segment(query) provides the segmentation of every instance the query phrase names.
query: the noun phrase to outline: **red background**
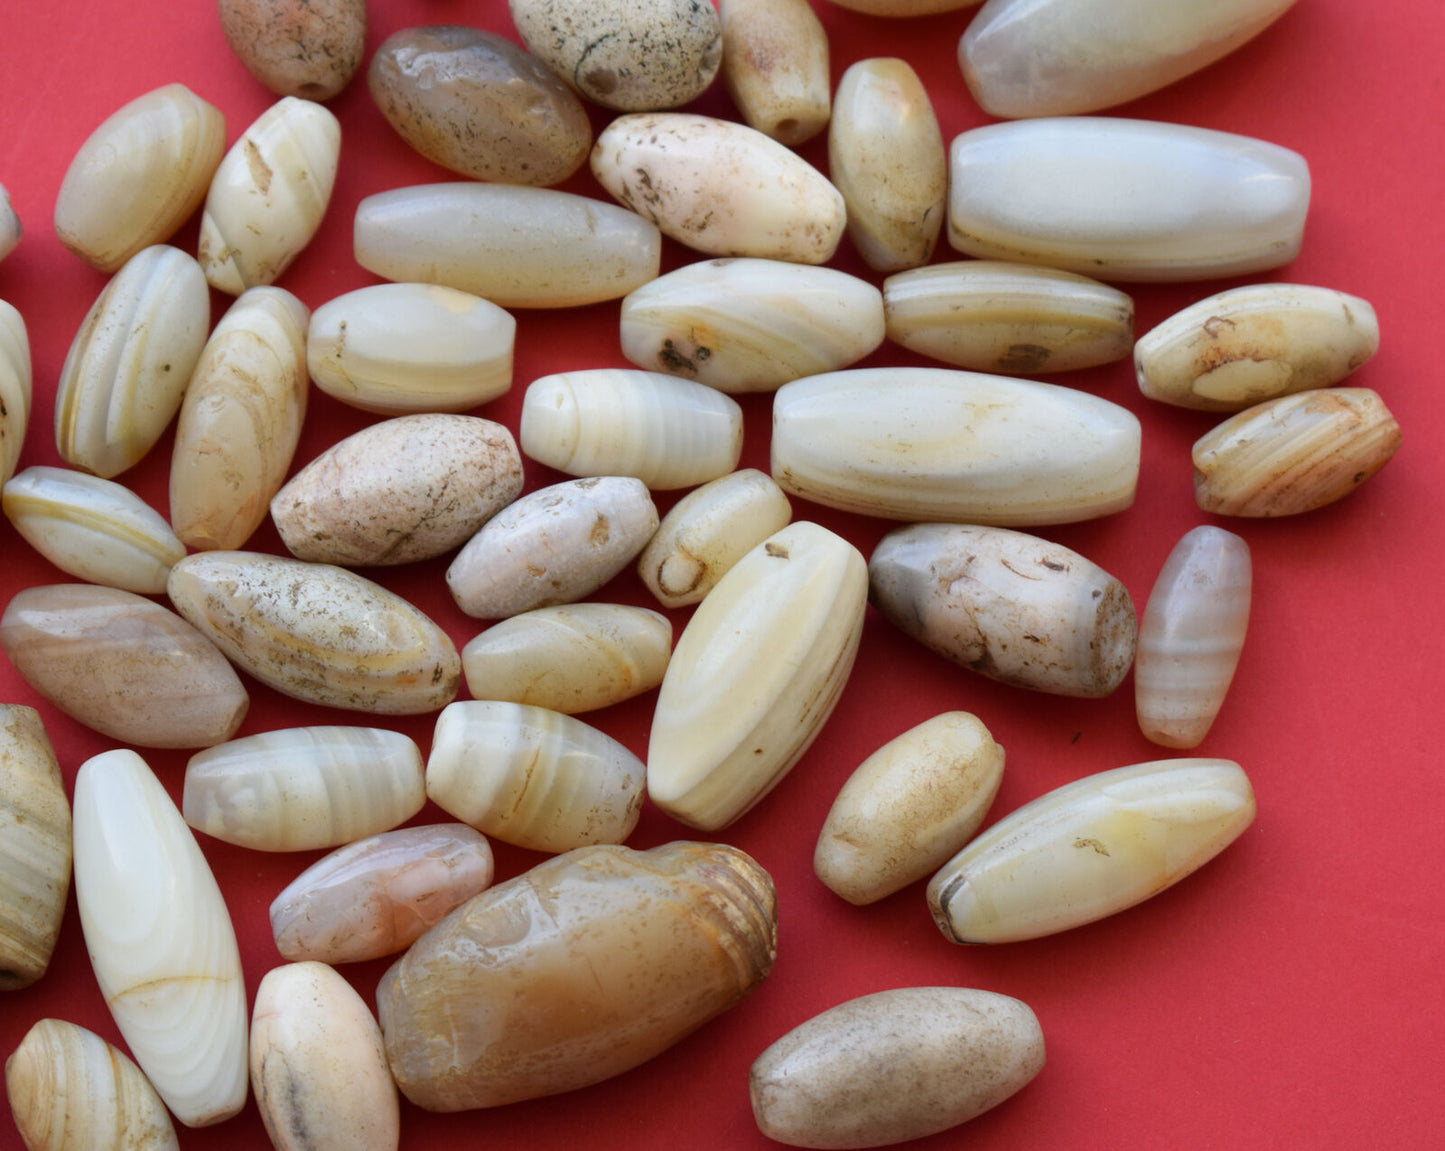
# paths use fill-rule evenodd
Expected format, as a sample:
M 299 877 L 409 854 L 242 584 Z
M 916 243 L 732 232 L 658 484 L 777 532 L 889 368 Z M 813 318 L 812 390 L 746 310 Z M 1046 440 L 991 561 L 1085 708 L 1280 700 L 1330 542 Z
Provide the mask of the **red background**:
M 1381 317 L 1382 351 L 1350 381 L 1379 390 L 1405 430 L 1396 460 L 1347 501 L 1291 520 L 1217 522 L 1244 535 L 1254 551 L 1255 595 L 1250 635 L 1229 701 L 1200 753 L 1238 759 L 1257 788 L 1259 819 L 1228 852 L 1176 888 L 1113 919 L 1040 941 L 970 950 L 946 943 L 929 918 L 920 884 L 867 909 L 845 905 L 811 875 L 813 841 L 839 785 L 882 742 L 944 709 L 975 711 L 1009 752 L 994 817 L 1083 774 L 1165 756 L 1136 730 L 1131 681 L 1106 701 L 1073 701 L 1000 687 L 931 656 L 870 611 L 856 668 L 838 710 L 792 775 L 756 810 L 718 837 L 750 851 L 777 879 L 781 911 L 780 955 L 772 978 L 750 999 L 647 1066 L 579 1093 L 475 1114 L 432 1116 L 403 1104 L 403 1146 L 764 1148 L 747 1105 L 747 1068 L 763 1047 L 817 1012 L 856 995 L 903 985 L 961 984 L 1010 993 L 1034 1007 L 1046 1033 L 1049 1062 L 1034 1084 L 992 1113 L 918 1147 L 1435 1147 L 1442 1100 L 1442 800 L 1437 731 L 1442 627 L 1439 436 L 1444 429 L 1437 351 L 1445 114 L 1438 60 L 1445 22 L 1437 4 L 1307 0 L 1228 60 L 1115 113 L 1265 137 L 1305 154 L 1315 187 L 1303 252 L 1291 266 L 1260 277 L 1336 287 L 1372 300 Z M 86 135 L 125 101 L 179 80 L 226 112 L 229 143 L 275 99 L 229 53 L 211 3 L 90 0 L 83 4 L 9 4 L 0 38 L 0 172 L 27 234 L 0 267 L 0 296 L 18 306 L 30 329 L 37 397 L 21 466 L 59 463 L 50 426 L 56 381 L 68 344 L 106 279 L 61 248 L 50 227 L 57 188 Z M 1059 378 L 1132 408 L 1146 427 L 1138 503 L 1108 520 L 1043 530 L 1125 581 L 1141 611 L 1162 561 L 1183 532 L 1206 519 L 1193 504 L 1189 446 L 1216 418 L 1142 401 L 1127 363 Z M 376 279 L 353 262 L 350 225 L 359 199 L 385 188 L 455 178 L 416 156 L 382 120 L 360 77 L 330 104 L 344 126 L 340 175 L 321 233 L 280 282 L 312 307 Z M 905 22 L 866 17 L 817 1 L 831 39 L 833 80 L 862 56 L 902 55 L 921 73 L 947 138 L 987 121 L 962 85 L 954 49 L 972 11 Z M 549 370 L 620 365 L 616 302 L 573 310 L 519 312 L 514 390 L 480 412 L 515 429 L 526 384 Z M 266 856 L 200 837 L 238 927 L 249 992 L 278 959 L 266 910 L 281 888 L 322 853 Z M 50 1014 L 85 1024 L 120 1043 L 89 968 L 72 896 L 51 972 L 32 988 L 0 996 L 0 1052 L 9 1053 L 34 1021 Z M 400 27 L 452 21 L 515 34 L 501 0 L 372 0 L 368 53 Z M 111 744 L 57 712 L 0 660 L 0 698 L 40 708 L 71 786 L 79 764 Z M 433 615 L 460 646 L 481 628 L 453 607 L 442 580 L 447 558 L 378 575 Z M 366 717 L 303 707 L 249 681 L 253 705 L 241 734 L 306 723 L 366 723 Z M 374 419 L 314 392 L 296 467 Z M 0 523 L 3 593 L 65 579 Z M 1135 288 L 1138 332 L 1233 281 Z M 183 1148 L 256 1148 L 266 1141 L 253 1103 L 237 1119 L 203 1132 L 180 1131 Z M 587 718 L 643 755 L 655 693 Z M 819 519 L 869 552 L 890 524 L 794 502 L 795 517 Z M 170 436 L 123 480 L 165 512 Z M 747 397 L 744 464 L 766 468 L 770 397 Z M 643 847 L 693 834 L 649 807 L 631 843 Z M 186 753 L 143 752 L 178 800 Z M 369 1002 L 387 961 L 342 968 Z M 519 873 L 538 857 L 497 844 L 500 879 Z M 652 603 L 630 572 L 602 594 L 627 603 Z M 699 112 L 734 114 L 720 83 L 693 105 Z M 427 749 L 433 717 L 393 722 Z M 833 265 L 876 281 L 845 243 Z M 887 345 L 866 364 L 923 363 Z M 606 199 L 585 170 L 563 187 Z M 528 462 L 528 489 L 564 478 Z M 699 257 L 669 242 L 664 270 Z M 268 522 L 251 546 L 282 550 Z M 9 1119 L 0 1122 L 0 1147 L 19 1146 Z M 800 150 L 825 168 L 822 136 Z M 173 241 L 194 252 L 195 219 Z

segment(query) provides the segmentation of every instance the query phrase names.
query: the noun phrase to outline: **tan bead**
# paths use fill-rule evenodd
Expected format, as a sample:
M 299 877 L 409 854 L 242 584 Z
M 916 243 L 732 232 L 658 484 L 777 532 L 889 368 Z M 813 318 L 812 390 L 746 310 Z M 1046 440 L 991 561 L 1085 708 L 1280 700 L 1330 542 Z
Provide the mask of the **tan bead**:
M 93 131 L 77 152 L 62 181 L 55 205 L 55 230 L 63 245 L 100 271 L 114 272 L 143 248 L 168 241 L 201 204 L 225 150 L 225 119 L 221 111 L 181 84 L 172 83 L 146 93 L 116 111 Z
M 830 115 L 829 44 L 825 29 L 807 0 L 720 0 L 718 7 L 722 33 L 722 75 L 733 102 L 748 125 L 792 148 L 807 141 L 823 129 Z
M 1303 513 L 1344 498 L 1388 463 L 1401 444 L 1401 429 L 1382 399 L 1375 391 L 1363 388 L 1330 388 L 1290 394 L 1249 408 L 1225 421 L 1194 443 L 1195 497 L 1202 510 L 1226 515 L 1271 517 Z
M 9 480 L 15 473 L 22 450 L 29 422 L 33 388 L 31 359 L 27 329 L 21 314 L 6 301 L 0 299 L 0 485 Z
M 336 96 L 349 82 L 363 61 L 367 24 L 366 0 L 219 0 L 220 26 L 232 51 L 256 79 L 276 94 L 320 101 Z
M 191 547 L 203 550 L 228 550 L 242 547 L 265 518 L 271 498 L 279 490 L 292 463 L 307 408 L 309 389 L 304 353 L 309 312 L 299 299 L 282 289 L 263 286 L 246 290 L 221 318 L 204 347 L 184 399 L 177 425 L 170 474 L 170 514 L 178 536 Z
M 487 1107 L 573 1090 L 622 1073 L 661 1053 L 751 992 L 771 971 L 777 947 L 777 906 L 771 877 L 749 856 L 725 844 L 673 843 L 640 852 L 617 846 L 584 847 L 543 863 L 473 898 L 428 932 L 381 978 L 377 1002 L 391 1068 L 402 1091 L 414 1104 L 435 1112 Z
M 141 595 L 86 583 L 31 587 L 13 596 L 0 623 L 0 642 L 19 672 L 39 692 L 75 720 L 117 740 L 143 747 L 176 748 L 209 746 L 230 738 L 241 725 L 249 705 L 248 693 L 225 658 L 203 634 L 179 616 Z

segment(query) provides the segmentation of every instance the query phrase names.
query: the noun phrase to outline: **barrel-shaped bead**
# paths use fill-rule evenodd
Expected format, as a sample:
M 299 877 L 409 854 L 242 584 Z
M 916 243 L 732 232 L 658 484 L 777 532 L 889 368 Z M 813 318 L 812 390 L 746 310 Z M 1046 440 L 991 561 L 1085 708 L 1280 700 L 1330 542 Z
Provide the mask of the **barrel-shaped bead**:
M 1239 765 L 1229 760 L 1185 758 L 1144 763 L 1093 774 L 1053 790 L 996 822 L 944 866 L 929 883 L 927 898 L 936 923 L 947 938 L 959 943 L 999 943 L 1035 938 L 1089 923 L 1142 902 L 1196 871 L 1232 843 L 1253 821 L 1256 805 L 1250 782 Z
M 1252 569 L 1249 546 L 1241 537 L 1209 524 L 1188 531 L 1169 555 L 1157 579 L 1141 619 L 1135 668 L 1136 710 L 1141 731 L 1151 742 L 1173 748 L 1190 749 L 1202 743 L 1220 710 L 1234 676 L 1245 643 L 1251 605 Z
M 354 727 L 311 727 L 274 730 L 230 741 L 193 755 L 186 768 L 182 809 L 189 825 L 225 842 L 263 851 L 295 851 L 332 848 L 393 828 L 419 812 L 426 798 L 421 752 L 409 737 L 386 729 Z
M 28 427 L 33 394 L 32 368 L 27 328 L 19 311 L 5 300 L 0 299 L 0 483 L 8 481 L 16 471 Z
M 773 476 L 785 491 L 831 507 L 890 519 L 960 521 L 1018 527 L 1073 522 L 1122 511 L 1133 503 L 1139 473 L 1141 430 L 1138 419 L 1125 408 L 1076 389 L 985 374 L 934 368 L 852 369 L 809 377 L 784 385 L 775 396 L 771 447 Z
M 721 69 L 722 79 L 745 124 L 792 148 L 812 138 L 826 126 L 830 113 L 829 44 L 827 33 L 808 0 L 719 0 L 723 53 Z
M 426 793 L 439 807 L 494 839 L 537 851 L 562 852 L 594 844 L 624 842 L 635 828 L 642 805 L 645 771 L 643 763 L 622 744 L 580 720 L 548 709 L 504 701 L 470 700 L 451 704 L 438 719 L 426 771 Z

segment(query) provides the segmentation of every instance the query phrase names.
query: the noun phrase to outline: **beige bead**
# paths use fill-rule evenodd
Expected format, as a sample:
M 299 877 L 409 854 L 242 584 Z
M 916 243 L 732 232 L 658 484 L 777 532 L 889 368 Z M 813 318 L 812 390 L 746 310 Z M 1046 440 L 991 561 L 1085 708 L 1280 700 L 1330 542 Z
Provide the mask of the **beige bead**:
M 825 885 L 852 904 L 873 903 L 932 873 L 966 844 L 983 822 L 1002 780 L 1006 753 L 976 716 L 961 711 L 940 714 L 894 738 L 865 759 L 847 780 L 832 805 L 819 836 L 814 855 L 814 872 Z
M 622 744 L 580 720 L 548 709 L 504 701 L 466 700 L 449 705 L 438 718 L 426 770 L 426 796 L 447 812 L 494 839 L 532 850 L 556 853 L 594 844 L 621 843 L 632 833 L 640 815 L 646 771 L 641 761 Z
M 829 173 L 847 205 L 847 232 L 862 258 L 873 270 L 888 273 L 928 263 L 945 219 L 948 165 L 942 134 L 926 89 L 914 69 L 901 58 L 875 58 L 852 63 L 839 82 L 829 129 Z
M 1124 510 L 1133 504 L 1139 473 L 1141 429 L 1138 419 L 1123 407 L 1076 389 L 947 368 L 850 369 L 808 377 L 784 385 L 774 398 L 771 471 L 780 486 L 791 494 L 844 510 L 899 520 L 936 520 L 1022 527 L 1080 521 Z
M 634 476 L 653 490 L 669 490 L 707 482 L 735 470 L 742 449 L 743 421 L 739 403 L 714 389 L 677 376 L 638 369 L 602 368 L 550 374 L 533 381 L 526 391 L 518 436 L 525 455 L 544 465 L 573 476 Z
M 746 469 L 722 477 L 691 492 L 671 508 L 637 561 L 638 576 L 664 607 L 675 608 L 700 602 L 741 558 L 788 523 L 793 512 L 786 495 L 768 475 L 755 469 Z
M 33 390 L 31 361 L 27 329 L 21 314 L 9 303 L 0 298 L 0 485 L 9 480 L 15 473 L 23 447 L 29 421 Z
M 28 588 L 13 596 L 0 623 L 0 642 L 22 676 L 39 692 L 72 718 L 119 741 L 145 747 L 176 748 L 209 746 L 232 737 L 246 715 L 250 698 L 233 669 L 212 643 L 186 620 L 139 594 L 88 584 L 63 584 Z
M 728 393 L 771 391 L 794 378 L 847 367 L 875 350 L 885 338 L 881 292 L 865 280 L 831 268 L 754 258 L 722 258 L 690 264 L 668 273 L 631 292 L 622 302 L 620 332 L 623 354 L 638 367 L 684 377 Z
M 1331 388 L 1294 393 L 1251 407 L 1225 421 L 1194 443 L 1193 452 L 1195 496 L 1201 509 L 1219 514 L 1252 517 L 1274 517 L 1311 511 L 1345 497 L 1387 464 L 1401 444 L 1401 429 L 1382 399 L 1375 391 L 1363 388 Z
M 299 471 L 271 501 L 272 518 L 285 545 L 298 559 L 349 566 L 397 565 L 435 557 L 465 542 L 498 511 L 516 499 L 523 487 L 522 461 L 509 429 L 493 421 L 465 415 L 431 413 L 403 416 L 372 425 L 335 444 Z
M 830 115 L 829 44 L 825 29 L 807 0 L 721 0 L 718 4 L 723 46 L 722 75 L 731 98 L 747 124 L 791 148 L 806 142 L 823 129 Z
M 501 619 L 536 608 L 577 601 L 604 586 L 636 557 L 658 527 L 658 513 L 644 483 L 632 477 L 592 477 L 555 484 L 527 494 L 494 516 L 461 550 L 446 572 L 448 586 L 461 611 L 477 618 Z
M 1248 626 L 1252 588 L 1252 567 L 1249 547 L 1241 537 L 1207 524 L 1190 530 L 1171 551 L 1154 585 L 1141 621 L 1135 667 L 1136 711 L 1140 729 L 1147 739 L 1162 746 L 1184 749 L 1197 747 L 1205 738 L 1224 702 L 1243 649 Z
M 370 1151 L 395 1151 L 400 1141 L 400 1108 L 396 1087 L 389 1070 L 380 1029 L 367 1003 L 345 978 L 322 962 L 300 962 L 271 969 L 259 982 L 251 1021 L 249 1063 L 252 1088 L 263 1123 L 277 1151 L 337 1151 L 363 1147 Z
M 867 570 L 861 554 L 844 539 L 812 522 L 800 521 L 788 525 L 746 554 L 717 584 L 693 614 L 677 644 L 661 688 L 651 730 L 647 760 L 647 792 L 656 806 L 688 826 L 711 832 L 733 823 L 767 795 L 801 759 L 831 714 L 848 680 L 861 638 L 867 591 Z
M 53 564 L 75 578 L 142 594 L 163 594 L 171 565 L 186 555 L 186 549 L 163 517 L 123 485 L 78 471 L 38 466 L 26 468 L 3 485 L 3 512 L 28 543 Z
M 1048 693 L 1099 699 L 1115 691 L 1130 670 L 1136 649 L 1137 617 L 1127 589 L 1120 581 L 1078 553 L 1038 537 L 1001 528 L 958 524 L 919 524 L 894 530 L 880 541 L 869 562 L 871 600 L 883 615 L 907 634 L 949 660 L 1001 682 Z
M 871 15 L 889 18 L 909 18 L 930 15 L 957 10 L 977 5 L 981 0 L 829 0 L 839 7 Z
M 60 375 L 55 402 L 55 432 L 58 452 L 67 463 L 107 479 L 137 464 L 161 436 L 181 406 L 186 387 L 206 340 L 210 317 L 209 293 L 199 264 L 185 252 L 165 245 L 154 245 L 136 254 L 113 276 L 90 309 L 70 347 Z
M 1176 313 L 1139 338 L 1133 354 L 1140 391 L 1150 398 L 1196 410 L 1231 412 L 1293 392 L 1331 386 L 1342 380 L 1374 355 L 1379 345 L 1379 325 L 1373 307 L 1363 299 L 1334 290 L 1295 284 L 1258 284 L 1222 291 Z
M 167 593 L 179 611 L 247 672 L 284 694 L 313 703 L 380 714 L 418 714 L 438 710 L 453 699 L 460 684 L 460 659 L 448 636 L 428 616 L 398 596 L 347 569 L 258 553 L 218 551 L 193 554 L 173 567 Z
M 7 189 L 0 183 L 0 261 L 10 254 L 18 244 L 23 234 L 23 229 L 20 219 L 14 209 Z
M 292 463 L 307 408 L 309 388 L 304 351 L 309 312 L 299 299 L 282 289 L 264 286 L 246 290 L 222 316 L 204 347 L 181 406 L 170 470 L 170 514 L 178 536 L 189 546 L 202 550 L 229 550 L 242 547 L 265 518 L 270 500 L 281 486 Z
M 348 292 L 320 306 L 312 317 L 306 339 L 306 360 L 312 378 L 320 390 L 354 407 L 388 416 L 424 412 L 462 412 L 500 397 L 511 389 L 516 321 L 507 311 L 480 297 L 438 284 L 378 284 Z
M 6 1083 L 12 1116 L 27 1149 L 39 1151 L 180 1151 L 169 1113 L 143 1072 L 121 1051 L 90 1030 L 57 1018 L 38 1020 L 6 1062 Z
M 585 847 L 548 861 L 477 896 L 429 931 L 381 978 L 376 1000 L 391 1066 L 401 1091 L 416 1105 L 438 1112 L 487 1107 L 573 1090 L 625 1072 L 664 1051 L 748 994 L 769 975 L 777 952 L 777 904 L 771 877 L 747 854 L 723 844 L 671 843 L 642 852 L 616 846 Z
M 71 816 L 58 761 L 38 711 L 22 705 L 0 704 L 0 992 L 27 987 L 45 974 L 58 940 L 70 885 L 71 863 Z
M 666 617 L 655 611 L 618 604 L 580 603 L 540 608 L 510 617 L 474 637 L 462 650 L 463 666 L 471 696 L 479 700 L 505 700 L 572 714 L 614 705 L 659 686 L 671 653 L 672 626 Z
M 225 150 L 226 127 L 223 113 L 180 83 L 172 83 L 145 93 L 113 113 L 83 143 L 66 171 L 56 200 L 54 222 L 59 240 L 84 261 L 104 272 L 114 272 L 143 248 L 168 241 L 200 206 Z
M 1211 3 L 1160 6 L 1143 0 L 990 0 L 973 20 L 958 44 L 959 63 L 971 92 L 983 110 L 995 117 L 1063 116 L 1091 112 L 1136 99 L 1203 68 L 1229 54 L 1262 31 L 1291 7 L 1295 0 L 1217 0 Z
M 748 256 L 822 265 L 833 256 L 845 228 L 845 206 L 841 194 L 820 172 L 782 144 L 748 126 L 706 116 L 686 113 L 645 113 L 619 116 L 599 135 L 591 155 L 591 169 L 598 182 L 621 203 L 657 225 L 664 234 L 697 251 L 720 256 Z
M 770 1138 L 789 1145 L 816 1148 L 862 1148 L 896 1144 L 941 1132 L 976 1117 L 1019 1091 L 1039 1073 L 1045 1061 L 1044 1037 L 1036 1016 L 1023 1002 L 994 992 L 952 986 L 899 988 L 849 1000 L 806 1021 L 766 1049 L 751 1066 L 750 1093 L 758 1128 Z
M 222 841 L 260 851 L 299 851 L 334 848 L 393 828 L 414 816 L 426 802 L 421 752 L 408 736 L 384 728 L 327 726 L 272 730 L 223 743 L 192 756 L 186 769 L 181 812 L 190 826 Z
M 1121 291 L 1075 273 L 1000 261 L 973 260 L 930 265 L 892 275 L 882 284 L 888 337 L 905 348 L 974 371 L 1026 376 L 1097 366 L 1127 357 L 1132 349 L 1134 309 L 1132 298 Z
M 367 24 L 366 0 L 220 0 L 218 5 L 221 28 L 232 51 L 256 79 L 278 95 L 325 101 L 338 94 L 349 82 L 363 61 Z
M 658 275 L 662 239 L 655 225 L 632 212 L 591 198 L 551 189 L 472 183 L 449 183 L 401 188 L 367 197 L 357 207 L 354 232 L 355 259 L 366 269 L 388 280 L 436 283 L 480 296 L 503 308 L 580 306 L 621 297 Z
M 1089 923 L 1138 904 L 1188 876 L 1226 848 L 1250 825 L 1256 812 L 1252 785 L 1239 765 L 1229 760 L 1184 758 L 1143 763 L 1087 776 L 1053 790 L 993 824 L 944 866 L 930 882 L 926 898 L 944 937 L 958 943 L 1000 943 L 1036 938 Z
M 287 95 L 250 125 L 221 162 L 209 189 L 200 228 L 198 257 L 208 282 L 219 290 L 237 296 L 247 288 L 274 283 L 312 239 L 329 204 L 336 176 L 341 140 L 338 120 L 328 109 L 311 101 Z

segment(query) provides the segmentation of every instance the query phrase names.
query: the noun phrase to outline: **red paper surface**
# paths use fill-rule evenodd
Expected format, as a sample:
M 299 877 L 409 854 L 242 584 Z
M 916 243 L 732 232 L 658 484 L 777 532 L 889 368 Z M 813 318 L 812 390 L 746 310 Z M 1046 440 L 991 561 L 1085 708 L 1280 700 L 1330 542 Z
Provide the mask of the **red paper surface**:
M 1261 136 L 1305 154 L 1315 188 L 1303 253 L 1289 267 L 1255 277 L 1332 286 L 1370 299 L 1381 317 L 1382 351 L 1350 381 L 1379 390 L 1405 430 L 1397 459 L 1345 502 L 1274 523 L 1204 517 L 1194 506 L 1189 446 L 1217 420 L 1142 400 L 1128 362 L 1055 379 L 1129 406 L 1145 425 L 1142 484 L 1134 508 L 1101 521 L 1039 530 L 1123 579 L 1141 610 L 1164 557 L 1188 528 L 1211 521 L 1244 535 L 1254 552 L 1255 587 L 1250 636 L 1229 701 L 1199 753 L 1236 759 L 1250 774 L 1260 803 L 1257 822 L 1215 862 L 1158 898 L 1104 922 L 1036 942 L 968 949 L 947 943 L 929 918 L 921 883 L 869 908 L 847 906 L 812 876 L 813 841 L 839 787 L 862 759 L 888 739 L 945 709 L 976 712 L 1009 752 L 992 819 L 1077 776 L 1168 755 L 1143 739 L 1134 721 L 1132 680 L 1105 701 L 1066 700 L 999 686 L 929 655 L 870 610 L 856 668 L 838 709 L 794 772 L 757 809 L 716 837 L 751 852 L 776 878 L 781 910 L 780 952 L 773 976 L 751 998 L 648 1065 L 582 1092 L 475 1114 L 432 1116 L 403 1103 L 403 1147 L 762 1148 L 746 1092 L 750 1062 L 785 1031 L 842 1000 L 898 985 L 967 985 L 1008 993 L 1033 1006 L 1047 1035 L 1048 1065 L 1029 1088 L 991 1113 L 917 1147 L 1420 1147 L 1435 1144 L 1442 1101 L 1442 788 L 1426 732 L 1437 729 L 1442 625 L 1439 436 L 1445 427 L 1435 369 L 1445 110 L 1435 57 L 1445 26 L 1436 4 L 1307 0 L 1227 61 L 1113 113 Z M 107 280 L 60 247 L 50 226 L 57 189 L 75 150 L 106 116 L 144 91 L 179 80 L 226 112 L 229 143 L 274 100 L 227 49 L 212 4 L 94 0 L 84 5 L 11 5 L 0 40 L 0 175 L 27 230 L 0 269 L 0 294 L 24 314 L 34 359 L 35 405 L 21 465 L 59 464 L 50 423 L 57 375 L 79 322 Z M 360 77 L 330 104 L 344 126 L 340 176 L 321 233 L 280 282 L 312 307 L 376 279 L 353 262 L 350 231 L 357 202 L 377 190 L 456 178 L 418 157 L 381 119 Z M 947 138 L 987 121 L 963 87 L 954 51 L 971 11 L 906 22 L 864 17 L 817 0 L 831 42 L 833 78 L 863 56 L 903 56 L 925 79 Z M 519 312 L 514 389 L 479 412 L 516 428 L 526 384 L 550 370 L 625 365 L 618 346 L 616 302 L 572 310 Z M 266 912 L 276 893 L 322 853 L 262 855 L 199 836 L 235 918 L 249 992 L 278 963 Z M 0 1050 L 8 1054 L 37 1019 L 58 1015 L 121 1042 L 93 980 L 72 895 L 52 969 L 33 988 L 0 996 Z M 469 23 L 515 35 L 503 2 L 373 0 L 367 54 L 397 29 L 423 23 Z M 370 574 L 427 610 L 461 646 L 483 626 L 457 611 L 444 586 L 447 558 Z M 58 712 L 0 660 L 0 698 L 40 708 L 71 789 L 79 764 L 113 745 Z M 303 706 L 248 680 L 253 701 L 242 734 L 308 723 L 367 723 L 367 717 Z M 315 392 L 295 467 L 374 419 Z M 1 524 L 3 599 L 26 586 L 67 580 Z M 1139 334 L 1185 305 L 1237 281 L 1134 288 Z M 252 1102 L 236 1120 L 179 1137 L 184 1148 L 256 1148 L 267 1140 Z M 655 693 L 586 718 L 644 756 Z M 890 524 L 794 502 L 795 517 L 817 519 L 869 553 Z M 171 437 L 122 480 L 165 513 Z M 770 396 L 747 396 L 744 465 L 767 468 Z M 640 847 L 697 835 L 649 806 L 631 843 Z M 143 752 L 178 801 L 187 753 Z M 650 596 L 630 572 L 595 597 L 651 606 Z M 342 968 L 369 1003 L 387 960 Z M 518 874 L 539 857 L 498 844 L 499 879 Z M 429 747 L 433 717 L 383 721 Z M 692 107 L 732 116 L 720 83 Z M 887 344 L 866 365 L 924 363 Z M 875 280 L 845 242 L 833 265 Z M 528 490 L 566 477 L 528 462 Z M 584 169 L 565 188 L 607 199 Z M 699 258 L 669 241 L 664 270 Z M 251 546 L 282 551 L 269 522 Z M 826 170 L 822 136 L 800 151 Z M 9 1119 L 0 1124 L 0 1148 L 20 1145 Z M 194 218 L 172 241 L 194 252 Z M 430 805 L 416 822 L 448 818 Z

